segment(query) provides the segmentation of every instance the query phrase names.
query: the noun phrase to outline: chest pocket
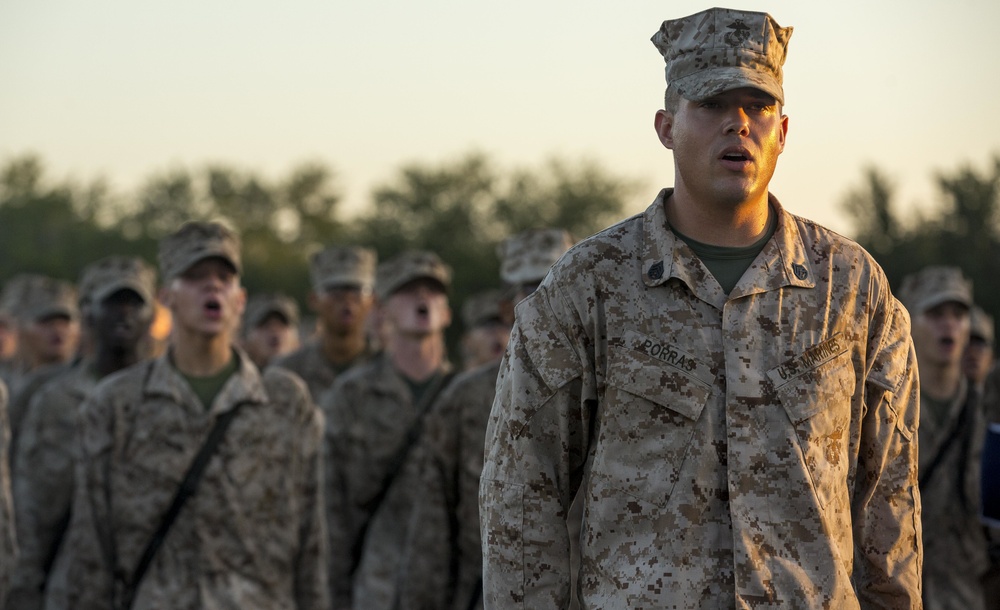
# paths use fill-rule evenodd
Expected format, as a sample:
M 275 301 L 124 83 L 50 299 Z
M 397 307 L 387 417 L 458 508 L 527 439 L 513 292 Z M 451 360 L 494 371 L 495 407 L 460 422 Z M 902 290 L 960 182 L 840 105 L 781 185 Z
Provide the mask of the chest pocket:
M 712 393 L 711 383 L 696 377 L 697 371 L 686 371 L 643 353 L 616 347 L 610 351 L 606 393 L 592 475 L 613 493 L 623 492 L 659 507 L 665 506 L 677 481 L 692 440 L 695 425 Z
M 825 508 L 830 502 L 838 498 L 846 499 L 849 464 L 850 430 L 852 407 L 851 399 L 855 388 L 855 372 L 847 349 L 839 350 L 835 338 L 824 343 L 837 347 L 828 358 L 811 367 L 801 367 L 801 362 L 784 364 L 768 372 L 782 405 L 794 429 L 796 440 L 820 505 Z M 796 375 L 786 375 L 790 365 L 796 369 Z

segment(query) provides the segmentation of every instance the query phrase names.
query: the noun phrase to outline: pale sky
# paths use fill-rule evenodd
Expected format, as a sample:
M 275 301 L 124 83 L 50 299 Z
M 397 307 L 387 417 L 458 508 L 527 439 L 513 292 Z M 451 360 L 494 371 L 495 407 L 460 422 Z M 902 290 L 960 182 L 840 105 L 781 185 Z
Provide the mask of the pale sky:
M 104 176 L 116 192 L 127 193 L 151 174 L 218 161 L 277 180 L 300 162 L 317 159 L 335 169 L 349 209 L 368 204 L 370 188 L 394 178 L 402 165 L 414 162 L 438 166 L 479 150 L 507 169 L 540 167 L 550 157 L 593 160 L 618 175 L 639 180 L 646 186 L 627 212 L 643 210 L 660 187 L 673 184 L 672 156 L 656 140 L 651 119 L 662 103 L 663 61 L 649 40 L 662 22 L 713 6 L 685 0 L 464 1 L 222 0 L 0 0 L 0 162 L 29 151 L 42 156 L 50 178 L 88 181 Z M 845 233 L 853 232 L 838 205 L 847 191 L 861 183 L 862 168 L 873 163 L 896 181 L 901 211 L 930 207 L 939 201 L 933 175 L 970 164 L 981 170 L 1000 148 L 1000 43 L 1000 4 L 997 0 L 777 2 L 731 2 L 725 6 L 770 12 L 782 26 L 794 26 L 785 69 L 785 110 L 790 118 L 788 142 L 771 187 L 786 208 Z

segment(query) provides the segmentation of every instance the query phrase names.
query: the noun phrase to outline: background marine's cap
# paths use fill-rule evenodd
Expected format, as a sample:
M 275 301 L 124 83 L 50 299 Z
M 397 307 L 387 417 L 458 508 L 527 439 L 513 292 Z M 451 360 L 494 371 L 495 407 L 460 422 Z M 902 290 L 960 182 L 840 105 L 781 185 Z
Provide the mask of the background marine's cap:
M 503 292 L 497 288 L 476 293 L 467 298 L 462 307 L 462 317 L 465 329 L 469 330 L 493 322 L 498 322 L 502 321 L 501 312 L 501 302 L 503 298 Z
M 244 332 L 250 331 L 264 322 L 270 315 L 275 314 L 283 318 L 289 326 L 297 326 L 299 319 L 299 309 L 294 300 L 283 294 L 277 293 L 253 294 L 248 300 L 245 310 L 242 328 Z
M 980 339 L 991 345 L 993 344 L 995 337 L 994 319 L 979 306 L 974 306 L 970 311 L 970 336 Z
M 736 88 L 751 87 L 767 92 L 780 103 L 784 104 L 782 68 L 792 27 L 781 28 L 770 15 L 765 13 L 719 8 L 713 8 L 682 18 L 665 21 L 651 40 L 664 57 L 666 81 L 684 98 L 696 101 Z
M 500 276 L 504 282 L 511 285 L 540 282 L 548 272 L 550 267 L 574 244 L 569 233 L 562 229 L 533 229 L 510 236 L 498 246 L 497 253 L 501 261 Z
M 78 319 L 79 315 L 76 289 L 71 283 L 42 275 L 26 274 L 15 277 L 11 282 L 11 292 L 6 298 L 11 299 L 10 310 L 14 317 L 24 323 L 38 321 L 55 316 L 62 316 L 72 320 Z
M 438 282 L 445 291 L 450 290 L 452 270 L 435 254 L 428 251 L 406 251 L 379 265 L 377 270 L 375 288 L 378 299 L 383 301 L 406 284 L 414 280 L 427 278 Z
M 164 281 L 171 280 L 181 275 L 197 262 L 207 258 L 218 257 L 228 262 L 238 274 L 242 273 L 239 235 L 221 223 L 193 221 L 184 224 L 175 232 L 161 239 L 159 244 L 158 261 Z
M 313 289 L 318 292 L 335 287 L 357 286 L 369 291 L 374 287 L 377 258 L 375 251 L 367 248 L 351 246 L 331 246 L 313 255 L 310 264 L 310 276 Z
M 930 266 L 907 276 L 903 280 L 899 293 L 899 298 L 911 315 L 917 315 L 946 302 L 956 302 L 970 309 L 973 304 L 973 290 L 971 281 L 965 278 L 959 268 L 946 266 Z
M 87 266 L 83 271 L 79 285 L 81 305 L 97 304 L 119 290 L 126 289 L 132 290 L 141 297 L 146 304 L 152 305 L 156 288 L 156 274 L 152 267 L 141 259 L 133 257 L 111 256 L 99 260 Z

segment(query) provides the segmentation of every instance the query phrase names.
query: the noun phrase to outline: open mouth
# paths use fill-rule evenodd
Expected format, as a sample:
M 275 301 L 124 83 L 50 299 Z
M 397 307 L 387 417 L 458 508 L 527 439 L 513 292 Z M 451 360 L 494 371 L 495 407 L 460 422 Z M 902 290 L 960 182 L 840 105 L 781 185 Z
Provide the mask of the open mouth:
M 219 300 L 215 299 L 210 299 L 206 301 L 205 306 L 206 311 L 212 314 L 217 314 L 221 313 L 221 304 Z
M 416 312 L 420 316 L 427 316 L 429 313 L 429 307 L 425 304 L 417 305 Z

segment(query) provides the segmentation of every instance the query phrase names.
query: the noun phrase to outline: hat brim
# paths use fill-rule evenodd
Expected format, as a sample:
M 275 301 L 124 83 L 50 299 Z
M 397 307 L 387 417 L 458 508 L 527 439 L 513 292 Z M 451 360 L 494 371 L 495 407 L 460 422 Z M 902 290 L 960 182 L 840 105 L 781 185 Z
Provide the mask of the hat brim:
M 733 66 L 735 67 L 723 67 L 701 70 L 678 79 L 674 79 L 671 83 L 683 98 L 693 101 L 701 101 L 710 97 L 735 89 L 747 87 L 758 89 L 774 97 L 780 104 L 784 104 L 783 86 L 774 77 L 749 67 Z

